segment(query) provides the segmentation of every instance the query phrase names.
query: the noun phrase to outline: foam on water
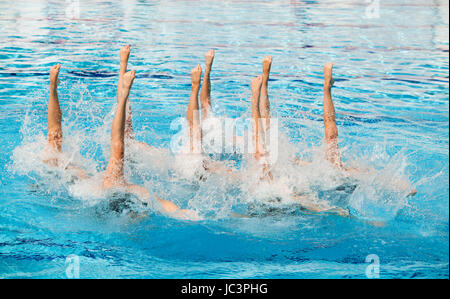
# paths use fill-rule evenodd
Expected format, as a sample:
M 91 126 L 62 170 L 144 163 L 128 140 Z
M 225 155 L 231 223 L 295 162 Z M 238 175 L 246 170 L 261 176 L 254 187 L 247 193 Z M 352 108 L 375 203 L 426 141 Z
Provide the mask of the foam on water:
M 292 144 L 282 128 L 278 136 L 278 153 L 275 160 L 270 161 L 273 181 L 261 180 L 262 166 L 254 161 L 251 154 L 238 155 L 234 154 L 223 155 L 214 162 L 214 156 L 188 153 L 185 123 L 181 132 L 180 152 L 172 153 L 170 149 L 153 147 L 136 140 L 127 142 L 125 174 L 131 180 L 146 187 L 152 195 L 173 201 L 182 207 L 186 207 L 207 218 L 229 218 L 236 208 L 250 205 L 254 208 L 282 208 L 299 204 L 316 206 L 323 210 L 331 210 L 337 207 L 350 210 L 352 215 L 369 220 L 391 220 L 408 202 L 407 196 L 411 188 L 407 173 L 407 156 L 401 150 L 391 157 L 384 150 L 376 146 L 372 152 L 358 153 L 356 149 L 343 149 L 343 156 L 353 166 L 361 169 L 350 178 L 348 173 L 338 170 L 325 160 L 324 147 L 304 144 Z M 109 196 L 100 190 L 102 174 L 109 156 L 110 129 L 116 104 L 104 118 L 98 113 L 99 108 L 93 104 L 87 87 L 79 84 L 71 88 L 68 109 L 64 112 L 62 165 L 54 168 L 42 162 L 46 151 L 46 127 L 39 125 L 38 115 L 44 108 L 42 104 L 39 111 L 31 104 L 22 126 L 22 143 L 12 152 L 13 172 L 30 177 L 46 192 L 64 192 L 88 205 L 97 204 Z M 63 170 L 67 164 L 73 164 L 85 169 L 92 179 L 86 180 L 76 180 L 73 175 Z M 233 169 L 230 174 L 225 171 L 210 173 L 204 170 L 205 161 L 212 163 L 220 163 L 223 169 Z M 214 140 L 222 140 L 222 126 L 209 126 L 208 135 Z M 353 185 L 350 192 L 339 192 L 338 188 L 346 184 Z M 223 148 L 228 149 L 233 148 L 233 139 L 226 139 Z M 299 156 L 311 160 L 299 166 L 296 160 Z M 247 137 L 252 131 L 240 132 Z M 234 158 L 239 164 L 233 163 L 228 158 Z M 41 95 L 39 102 L 46 102 Z

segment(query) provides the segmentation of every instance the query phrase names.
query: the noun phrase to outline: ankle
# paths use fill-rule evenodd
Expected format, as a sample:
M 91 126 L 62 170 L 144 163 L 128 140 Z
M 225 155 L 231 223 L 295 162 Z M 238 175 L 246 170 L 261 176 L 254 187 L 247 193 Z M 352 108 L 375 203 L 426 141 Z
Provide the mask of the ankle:
M 126 101 L 127 98 L 129 94 L 130 90 L 131 87 L 129 86 L 122 85 L 122 89 L 120 90 L 119 97 L 119 102 L 122 101 Z

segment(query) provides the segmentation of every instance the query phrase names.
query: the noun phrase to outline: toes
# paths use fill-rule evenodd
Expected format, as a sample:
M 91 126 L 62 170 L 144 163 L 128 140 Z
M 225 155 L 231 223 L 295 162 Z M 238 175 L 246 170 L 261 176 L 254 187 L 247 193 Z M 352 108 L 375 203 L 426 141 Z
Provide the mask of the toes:
M 272 61 L 272 56 L 268 56 L 264 57 L 262 64 L 263 64 L 263 73 L 267 73 L 270 72 L 271 65 Z
M 257 87 L 260 85 L 261 85 L 262 81 L 262 75 L 260 75 L 256 77 L 252 80 L 251 84 L 252 82 L 252 86 Z
M 201 72 L 201 67 L 199 63 L 198 65 L 191 70 L 191 73 L 196 73 Z
M 125 59 L 126 58 L 129 56 L 130 52 L 130 45 L 126 45 L 121 48 L 120 53 L 121 58 Z
M 57 64 L 52 66 L 50 69 L 51 72 L 59 72 L 59 70 L 61 66 L 59 63 Z
M 214 49 L 212 49 L 205 54 L 206 65 L 208 68 L 212 65 L 214 58 Z

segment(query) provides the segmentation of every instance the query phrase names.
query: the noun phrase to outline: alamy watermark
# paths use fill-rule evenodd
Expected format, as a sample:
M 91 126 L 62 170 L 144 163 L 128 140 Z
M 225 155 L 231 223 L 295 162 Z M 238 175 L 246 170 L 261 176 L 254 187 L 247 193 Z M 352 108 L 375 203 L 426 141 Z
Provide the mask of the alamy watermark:
M 80 4 L 79 0 L 66 0 L 65 3 L 65 16 L 70 19 L 79 19 L 80 17 Z
M 371 254 L 366 257 L 365 262 L 370 264 L 366 267 L 365 276 L 370 279 L 380 278 L 380 259 L 378 255 L 374 254 Z
M 279 122 L 278 118 L 263 118 L 259 119 L 247 118 L 246 119 L 240 118 L 210 117 L 202 121 L 197 121 L 198 117 L 198 111 L 194 111 L 194 120 L 190 123 L 184 118 L 178 118 L 173 121 L 170 126 L 171 130 L 177 131 L 172 137 L 170 141 L 170 150 L 176 154 L 198 154 L 202 153 L 211 154 L 224 154 L 253 155 L 258 153 L 263 155 L 272 162 L 276 161 L 278 157 L 278 150 Z
M 65 263 L 66 268 L 65 271 L 66 277 L 70 279 L 76 279 L 80 278 L 80 263 L 79 256 L 75 255 L 72 254 L 72 255 L 67 256 Z
M 366 6 L 365 13 L 365 17 L 369 19 L 373 19 L 380 18 L 380 0 L 365 0 L 368 5 Z

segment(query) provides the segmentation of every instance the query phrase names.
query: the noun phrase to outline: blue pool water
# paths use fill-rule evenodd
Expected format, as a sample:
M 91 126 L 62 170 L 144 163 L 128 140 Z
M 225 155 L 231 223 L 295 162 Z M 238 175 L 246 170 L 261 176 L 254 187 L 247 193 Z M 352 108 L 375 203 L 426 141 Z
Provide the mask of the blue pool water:
M 3 144 L 0 153 L 0 278 L 66 278 L 68 255 L 79 257 L 79 277 L 87 278 L 366 278 L 366 256 L 373 254 L 380 258 L 380 278 L 449 278 L 449 119 L 448 0 L 380 1 L 379 16 L 364 0 L 326 1 L 90 1 L 0 1 L 0 136 Z M 250 80 L 260 72 L 262 57 L 273 55 L 270 93 L 274 115 L 280 119 L 282 134 L 277 184 L 261 192 L 283 197 L 286 188 L 309 183 L 325 201 L 333 201 L 338 194 L 326 192 L 339 182 L 338 175 L 320 160 L 320 145 L 323 137 L 321 71 L 324 63 L 334 61 L 336 82 L 334 94 L 343 159 L 349 164 L 375 168 L 377 172 L 364 178 L 347 201 L 354 217 L 350 218 L 297 211 L 271 213 L 249 218 L 233 218 L 231 213 L 255 204 L 262 196 L 248 192 L 246 182 L 235 183 L 221 177 L 212 177 L 204 182 L 194 182 L 176 173 L 181 168 L 167 151 L 172 135 L 171 122 L 184 115 L 190 91 L 189 70 L 204 59 L 204 53 L 212 47 L 217 52 L 211 77 L 213 108 L 217 115 L 235 118 L 249 116 Z M 156 153 L 134 152 L 136 162 L 127 168 L 127 177 L 185 208 L 196 209 L 203 219 L 196 222 L 177 220 L 148 209 L 139 211 L 150 215 L 136 219 L 110 211 L 105 203 L 109 199 L 93 197 L 87 186 L 71 183 L 46 170 L 38 158 L 45 140 L 48 91 L 48 68 L 58 62 L 62 64 L 59 92 L 63 115 L 65 147 L 85 167 L 98 174 L 105 169 L 109 148 L 109 134 L 118 68 L 118 49 L 127 42 L 133 46 L 129 64 L 137 73 L 131 96 L 135 129 L 138 139 L 163 149 Z M 390 186 L 396 178 L 407 181 L 419 191 L 415 197 L 407 199 Z M 313 167 L 294 168 L 285 161 L 291 151 L 313 162 Z

